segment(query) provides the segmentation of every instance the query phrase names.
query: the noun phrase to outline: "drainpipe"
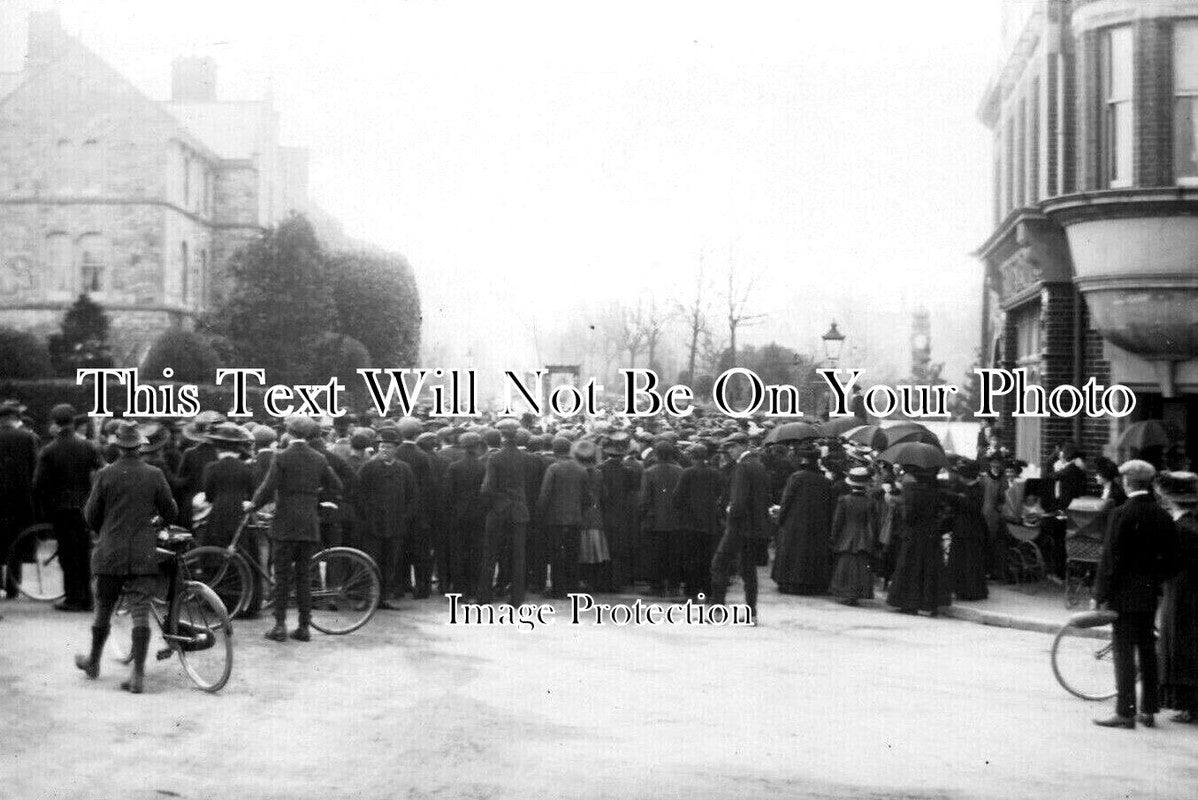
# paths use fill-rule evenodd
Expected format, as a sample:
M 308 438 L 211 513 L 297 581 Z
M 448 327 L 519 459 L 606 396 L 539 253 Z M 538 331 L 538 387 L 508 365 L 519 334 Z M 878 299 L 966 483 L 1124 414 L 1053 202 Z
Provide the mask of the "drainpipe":
M 1081 294 L 1075 287 L 1075 305 L 1072 317 L 1073 329 L 1072 333 L 1073 343 L 1073 378 L 1074 386 L 1080 386 L 1085 383 L 1082 373 L 1084 365 L 1084 334 L 1082 326 L 1082 315 L 1085 308 L 1085 300 Z M 1072 441 L 1081 448 L 1082 426 L 1082 415 L 1074 415 L 1072 422 Z
M 1177 397 L 1176 388 L 1176 361 L 1170 361 L 1160 360 L 1152 362 L 1159 387 L 1161 391 L 1163 399 L 1173 399 Z

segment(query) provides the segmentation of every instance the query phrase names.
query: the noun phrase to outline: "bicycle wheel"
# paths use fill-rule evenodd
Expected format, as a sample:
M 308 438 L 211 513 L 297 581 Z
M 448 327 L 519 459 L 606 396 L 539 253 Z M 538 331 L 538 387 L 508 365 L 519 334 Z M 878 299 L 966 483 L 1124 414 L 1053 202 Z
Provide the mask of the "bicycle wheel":
M 1051 657 L 1052 669 L 1057 680 L 1066 691 L 1081 699 L 1093 701 L 1107 700 L 1115 696 L 1111 631 L 1109 627 L 1083 628 L 1066 625 L 1058 633 L 1052 645 Z
M 316 553 L 311 559 L 309 571 L 312 599 L 311 626 L 324 633 L 336 635 L 349 633 L 365 625 L 375 613 L 381 598 L 381 586 L 378 569 L 374 561 L 365 553 L 349 547 L 334 547 Z
M 188 581 L 177 594 L 168 617 L 165 637 L 173 650 L 177 652 L 185 672 L 197 687 L 208 692 L 215 692 L 224 687 L 230 677 L 233 664 L 232 626 L 227 610 L 216 593 L 208 586 L 197 581 Z
M 13 540 L 6 563 L 8 574 L 21 593 L 33 600 L 46 602 L 59 600 L 65 596 L 65 584 L 58 554 L 58 545 L 53 526 L 43 523 L 26 528 Z
M 250 568 L 241 555 L 217 546 L 196 547 L 182 555 L 182 559 L 191 580 L 207 585 L 215 592 L 231 615 L 241 613 L 249 606 L 253 582 L 253 576 Z

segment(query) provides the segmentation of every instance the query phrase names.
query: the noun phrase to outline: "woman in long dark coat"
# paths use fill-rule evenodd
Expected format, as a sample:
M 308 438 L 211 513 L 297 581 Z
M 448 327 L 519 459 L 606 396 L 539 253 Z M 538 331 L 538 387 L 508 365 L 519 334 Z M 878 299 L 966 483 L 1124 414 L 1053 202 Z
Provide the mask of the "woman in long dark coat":
M 948 566 L 951 587 L 957 599 L 969 601 L 986 599 L 988 595 L 986 576 L 987 523 L 984 516 L 985 488 L 978 480 L 978 468 L 976 464 L 965 463 L 958 468 L 957 473 L 961 480 L 957 490 L 952 496 L 952 535 Z
M 870 569 L 870 560 L 877 543 L 879 524 L 877 503 L 865 495 L 870 476 L 867 468 L 859 467 L 851 470 L 846 479 L 850 491 L 839 498 L 834 511 L 831 529 L 831 545 L 836 557 L 829 593 L 845 604 L 854 605 L 858 600 L 873 598 L 873 578 Z
M 938 608 L 950 602 L 945 574 L 940 518 L 941 493 L 938 487 L 935 473 L 930 471 L 913 470 L 914 480 L 904 483 L 899 511 L 903 532 L 902 544 L 887 600 L 888 604 L 905 613 L 913 614 L 923 610 L 936 617 Z
M 207 438 L 216 449 L 217 458 L 205 466 L 200 487 L 212 507 L 203 532 L 199 537 L 202 544 L 224 547 L 230 543 L 243 518 L 242 504 L 253 497 L 255 487 L 250 465 L 242 458 L 251 440 L 250 434 L 237 424 L 225 422 L 216 425 Z
M 1183 472 L 1163 474 L 1158 484 L 1163 504 L 1175 518 L 1179 536 L 1179 573 L 1164 584 L 1159 643 L 1160 695 L 1162 706 L 1179 711 L 1172 718 L 1176 722 L 1198 723 L 1198 474 Z
M 779 514 L 779 527 L 776 554 L 771 576 L 783 594 L 826 595 L 831 575 L 831 549 L 830 544 L 832 499 L 830 482 L 821 474 L 817 465 L 818 454 L 810 450 L 799 452 L 799 468 L 788 480 L 781 499 Z

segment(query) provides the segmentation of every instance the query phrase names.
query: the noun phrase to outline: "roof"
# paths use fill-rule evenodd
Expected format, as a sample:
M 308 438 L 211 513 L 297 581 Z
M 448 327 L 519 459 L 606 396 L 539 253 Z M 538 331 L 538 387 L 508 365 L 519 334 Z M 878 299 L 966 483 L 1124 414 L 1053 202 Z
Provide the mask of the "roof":
M 263 143 L 271 140 L 270 126 L 274 112 L 268 101 L 247 101 L 225 102 L 216 101 L 199 103 L 177 102 L 165 102 L 161 106 L 178 120 L 191 134 L 203 142 L 222 159 L 251 159 L 262 151 Z

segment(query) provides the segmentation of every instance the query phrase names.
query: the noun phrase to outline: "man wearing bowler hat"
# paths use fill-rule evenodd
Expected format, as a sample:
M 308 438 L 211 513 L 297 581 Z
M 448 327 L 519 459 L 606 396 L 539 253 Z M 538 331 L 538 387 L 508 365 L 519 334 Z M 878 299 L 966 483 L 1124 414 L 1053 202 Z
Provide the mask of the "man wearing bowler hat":
M 379 567 L 381 582 L 381 601 L 379 607 L 385 610 L 395 609 L 391 603 L 398 558 L 404 540 L 415 517 L 417 498 L 416 480 L 413 472 L 406 462 L 398 459 L 396 452 L 401 440 L 399 432 L 393 428 L 383 428 L 378 435 L 378 454 L 363 465 L 358 477 L 358 498 L 361 521 L 361 543 Z
M 322 491 L 335 494 L 342 490 L 341 483 L 327 460 L 307 442 L 317 428 L 316 422 L 307 416 L 292 416 L 287 421 L 287 432 L 293 437 L 286 449 L 279 451 L 272 461 L 266 476 L 251 500 L 243 504 L 243 511 L 255 511 L 275 499 L 276 509 L 271 526 L 276 577 L 274 607 L 275 625 L 265 637 L 280 642 L 288 638 L 285 623 L 288 597 L 294 580 L 299 616 L 298 627 L 290 634 L 293 639 L 306 642 L 310 640 L 311 589 L 308 573 L 310 559 L 320 541 L 319 499 Z
M 53 407 L 50 417 L 55 438 L 39 452 L 33 480 L 34 492 L 43 515 L 53 524 L 58 545 L 59 561 L 63 571 L 65 597 L 56 606 L 60 611 L 89 611 L 92 607 L 91 575 L 89 567 L 90 533 L 81 513 L 90 492 L 94 473 L 105 465 L 99 451 L 90 443 L 77 434 L 74 427 L 75 409 L 66 403 Z
M 748 446 L 748 436 L 741 431 L 723 438 L 720 446 L 732 466 L 728 492 L 727 516 L 724 534 L 717 547 L 711 563 L 713 600 L 719 605 L 725 602 L 728 579 L 734 562 L 739 561 L 741 574 L 744 584 L 745 602 L 750 607 L 752 624 L 757 625 L 757 581 L 756 562 L 758 550 L 768 538 L 770 529 L 768 511 L 771 501 L 769 476 L 759 457 Z

